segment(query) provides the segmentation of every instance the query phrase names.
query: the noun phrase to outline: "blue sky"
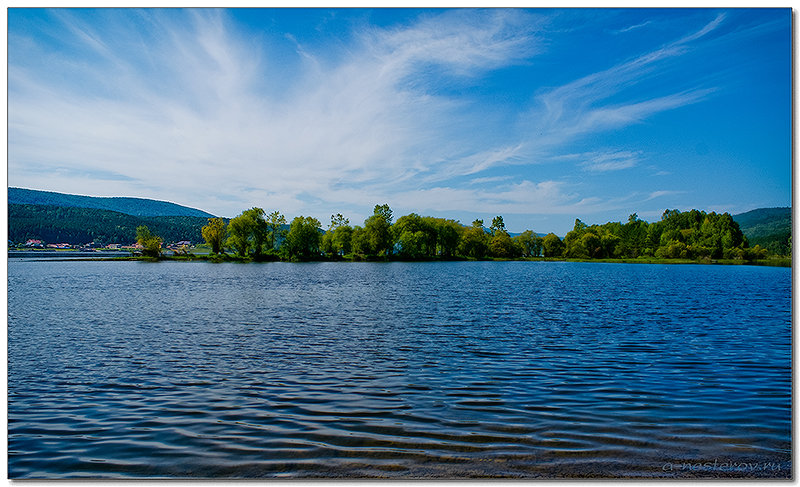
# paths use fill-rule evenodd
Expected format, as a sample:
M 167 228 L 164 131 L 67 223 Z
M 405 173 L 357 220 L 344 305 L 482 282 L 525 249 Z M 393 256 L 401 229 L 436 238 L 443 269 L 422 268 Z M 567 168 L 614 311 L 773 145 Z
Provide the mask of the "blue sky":
M 360 225 L 376 204 L 389 203 L 397 217 L 410 212 L 459 219 L 462 223 L 503 214 L 508 230 L 567 233 L 577 217 L 588 223 L 625 220 L 631 212 L 653 222 L 668 208 L 732 212 L 791 204 L 791 10 L 785 9 L 172 9 L 9 9 L 8 14 L 8 185 L 96 196 L 135 196 L 167 200 L 230 217 L 254 205 L 289 216 L 312 215 L 327 224 L 332 213 L 341 213 Z

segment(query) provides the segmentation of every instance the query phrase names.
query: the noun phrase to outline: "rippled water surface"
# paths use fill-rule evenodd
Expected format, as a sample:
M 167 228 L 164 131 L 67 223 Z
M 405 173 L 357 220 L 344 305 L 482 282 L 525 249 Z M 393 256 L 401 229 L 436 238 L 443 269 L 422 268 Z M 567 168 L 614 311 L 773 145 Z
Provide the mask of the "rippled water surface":
M 13 478 L 130 477 L 548 477 L 791 477 L 791 269 L 729 266 L 678 266 L 525 262 L 238 264 L 113 262 L 33 262 L 9 261 L 8 322 L 9 476 Z

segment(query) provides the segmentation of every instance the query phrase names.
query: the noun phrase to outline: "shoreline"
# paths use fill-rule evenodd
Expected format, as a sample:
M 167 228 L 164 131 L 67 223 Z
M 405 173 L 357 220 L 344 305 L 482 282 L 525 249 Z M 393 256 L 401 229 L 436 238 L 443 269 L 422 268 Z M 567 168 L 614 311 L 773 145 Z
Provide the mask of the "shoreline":
M 591 259 L 557 258 L 534 257 L 513 259 L 497 258 L 478 259 L 468 258 L 401 259 L 397 258 L 322 258 L 310 260 L 284 260 L 271 255 L 266 258 L 256 259 L 249 257 L 243 258 L 226 254 L 219 256 L 213 256 L 209 254 L 201 255 L 177 256 L 161 256 L 157 258 L 141 256 L 120 256 L 112 257 L 108 256 L 63 258 L 57 257 L 37 259 L 33 256 L 24 260 L 39 261 L 103 261 L 107 262 L 112 261 L 175 262 L 242 263 L 240 264 L 281 262 L 292 263 L 331 262 L 347 263 L 360 262 L 377 262 L 381 263 L 404 262 L 558 262 L 600 263 L 631 264 L 701 265 L 765 266 L 772 267 L 792 267 L 792 258 L 786 257 L 748 261 L 729 259 L 661 259 L 655 258 Z

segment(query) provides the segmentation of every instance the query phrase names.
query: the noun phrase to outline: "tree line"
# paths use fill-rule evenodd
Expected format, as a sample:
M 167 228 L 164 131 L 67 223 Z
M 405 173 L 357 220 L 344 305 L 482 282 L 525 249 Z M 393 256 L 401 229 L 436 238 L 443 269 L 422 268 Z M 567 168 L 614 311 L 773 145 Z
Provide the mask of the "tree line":
M 687 212 L 676 210 L 665 210 L 660 221 L 651 223 L 639 219 L 635 213 L 630 216 L 627 223 L 611 222 L 601 225 L 588 226 L 577 219 L 573 229 L 564 237 L 562 253 L 567 258 L 626 258 L 653 257 L 661 259 L 718 259 L 753 260 L 767 257 L 768 251 L 757 244 L 751 248 L 738 225 L 728 213 L 708 213 L 694 209 Z
M 717 214 L 694 210 L 683 213 L 677 210 L 666 210 L 660 221 L 649 223 L 632 214 L 626 223 L 616 222 L 590 226 L 576 219 L 574 228 L 562 239 L 552 232 L 543 237 L 530 230 L 512 237 L 506 229 L 502 216 L 494 217 L 487 229 L 483 220 L 477 219 L 468 227 L 455 220 L 409 214 L 394 220 L 392 211 L 387 204 L 375 206 L 372 214 L 360 225 L 352 226 L 347 218 L 340 214 L 332 215 L 326 230 L 315 217 L 299 216 L 288 223 L 284 215 L 277 211 L 267 214 L 262 208 L 250 208 L 227 222 L 221 218 L 210 218 L 201 231 L 213 254 L 220 255 L 230 252 L 242 259 L 263 260 L 382 260 L 474 259 L 503 258 L 634 259 L 642 257 L 662 259 L 721 259 L 750 260 L 766 258 L 767 250 L 757 246 L 750 248 L 738 225 L 728 213 Z M 155 251 L 153 234 L 143 231 L 142 236 L 151 239 L 151 254 Z M 143 246 L 147 239 L 139 239 Z

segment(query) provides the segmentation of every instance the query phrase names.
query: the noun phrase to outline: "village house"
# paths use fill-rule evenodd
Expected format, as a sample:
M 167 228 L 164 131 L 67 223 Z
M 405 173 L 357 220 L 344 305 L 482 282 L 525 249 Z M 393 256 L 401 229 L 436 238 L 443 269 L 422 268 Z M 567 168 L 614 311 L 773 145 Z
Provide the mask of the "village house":
M 67 243 L 60 243 L 58 244 L 49 244 L 48 243 L 47 248 L 60 249 L 71 249 L 72 247 L 73 246 Z

